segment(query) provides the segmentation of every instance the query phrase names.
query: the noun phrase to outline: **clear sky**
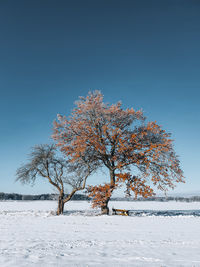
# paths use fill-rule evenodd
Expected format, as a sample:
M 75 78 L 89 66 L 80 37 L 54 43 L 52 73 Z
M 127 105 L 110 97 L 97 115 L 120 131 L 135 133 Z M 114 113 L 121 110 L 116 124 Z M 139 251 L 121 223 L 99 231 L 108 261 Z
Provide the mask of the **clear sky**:
M 14 182 L 16 169 L 25 161 L 32 145 L 51 142 L 52 123 L 58 113 L 69 115 L 75 102 L 80 95 L 87 95 L 88 91 L 98 89 L 104 94 L 106 102 L 112 103 L 121 100 L 125 107 L 143 108 L 145 114 L 149 120 L 155 120 L 168 131 L 172 132 L 176 150 L 180 158 L 186 178 L 186 184 L 178 186 L 175 192 L 200 192 L 200 176 L 199 172 L 200 160 L 200 57 L 200 1 L 188 0 L 164 0 L 160 1 L 148 0 L 129 1 L 125 0 L 93 0 L 89 1 L 33 0 L 0 0 L 0 159 L 0 192 L 35 193 L 42 193 L 51 192 L 51 187 L 41 181 L 37 183 L 35 187 L 23 186 Z M 100 182 L 100 176 L 96 179 Z

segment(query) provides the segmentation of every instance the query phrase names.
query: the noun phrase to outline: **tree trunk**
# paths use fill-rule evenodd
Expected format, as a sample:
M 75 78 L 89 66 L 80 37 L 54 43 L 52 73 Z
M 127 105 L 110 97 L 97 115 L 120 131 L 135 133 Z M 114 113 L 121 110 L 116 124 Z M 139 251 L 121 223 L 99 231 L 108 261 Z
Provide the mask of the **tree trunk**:
M 64 197 L 64 193 L 62 191 L 59 196 L 58 204 L 57 215 L 63 214 L 64 208 L 64 200 L 63 202 Z
M 113 186 L 114 188 L 115 182 L 115 174 L 114 170 L 110 169 L 110 182 L 111 186 Z
M 110 186 L 111 186 L 110 188 L 111 192 L 110 190 L 110 195 L 106 200 L 101 207 L 101 214 L 104 215 L 108 215 L 109 213 L 108 203 L 110 199 L 113 189 L 114 191 L 115 181 L 115 175 L 114 170 L 111 170 L 110 168 Z
M 109 213 L 108 203 L 107 203 L 103 206 L 101 206 L 101 214 L 104 215 L 108 215 Z

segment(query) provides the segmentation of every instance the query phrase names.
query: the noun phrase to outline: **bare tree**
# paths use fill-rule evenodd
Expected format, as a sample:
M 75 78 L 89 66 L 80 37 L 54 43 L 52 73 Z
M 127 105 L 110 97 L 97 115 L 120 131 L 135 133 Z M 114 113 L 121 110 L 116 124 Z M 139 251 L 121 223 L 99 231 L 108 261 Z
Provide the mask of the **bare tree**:
M 16 180 L 21 182 L 23 184 L 34 184 L 37 177 L 39 176 L 47 179 L 49 183 L 55 187 L 59 193 L 58 207 L 57 211 L 57 215 L 63 214 L 64 208 L 64 204 L 70 200 L 76 192 L 84 189 L 86 184 L 87 177 L 90 175 L 94 168 L 91 164 L 87 164 L 86 160 L 83 158 L 75 163 L 68 161 L 61 156 L 59 156 L 57 151 L 55 145 L 50 145 L 37 145 L 31 149 L 32 151 L 29 155 L 28 162 L 17 169 L 16 174 Z M 70 185 L 72 189 L 70 193 L 65 197 L 65 185 Z

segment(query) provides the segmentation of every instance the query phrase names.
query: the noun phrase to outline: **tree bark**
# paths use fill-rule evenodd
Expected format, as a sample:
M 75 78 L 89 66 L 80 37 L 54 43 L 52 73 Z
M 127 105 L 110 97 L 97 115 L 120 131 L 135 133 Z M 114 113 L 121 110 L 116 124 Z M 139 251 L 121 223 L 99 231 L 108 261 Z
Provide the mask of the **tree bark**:
M 57 215 L 63 214 L 64 208 L 64 194 L 62 191 L 59 196 L 58 204 Z
M 110 198 L 112 196 L 108 197 L 101 207 L 101 214 L 103 215 L 107 215 L 109 214 L 109 210 L 108 203 L 110 199 Z M 113 188 L 114 190 L 115 182 L 115 174 L 114 170 L 110 169 L 110 179 L 111 193 L 112 195 Z
M 108 203 L 106 203 L 105 206 L 101 206 L 101 214 L 104 215 L 109 215 L 109 212 Z
M 113 188 L 115 184 L 115 174 L 114 170 L 110 169 L 110 183 Z

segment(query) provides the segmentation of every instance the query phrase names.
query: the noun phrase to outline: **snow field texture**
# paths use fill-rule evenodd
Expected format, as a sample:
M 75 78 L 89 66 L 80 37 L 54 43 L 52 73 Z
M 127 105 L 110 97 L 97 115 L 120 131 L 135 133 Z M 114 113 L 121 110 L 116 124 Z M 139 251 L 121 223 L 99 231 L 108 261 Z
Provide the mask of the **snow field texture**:
M 92 210 L 89 202 L 83 201 L 72 201 L 66 204 L 65 209 L 65 214 L 60 216 L 54 216 L 51 212 L 56 210 L 57 204 L 55 201 L 2 201 L 0 204 L 0 266 L 5 267 L 18 266 L 16 267 L 29 266 L 130 266 L 193 266 L 200 267 L 200 217 L 190 216 L 99 216 L 99 210 Z M 136 210 L 200 210 L 200 202 L 195 202 L 190 203 L 178 202 L 118 202 L 110 201 L 110 207 Z

